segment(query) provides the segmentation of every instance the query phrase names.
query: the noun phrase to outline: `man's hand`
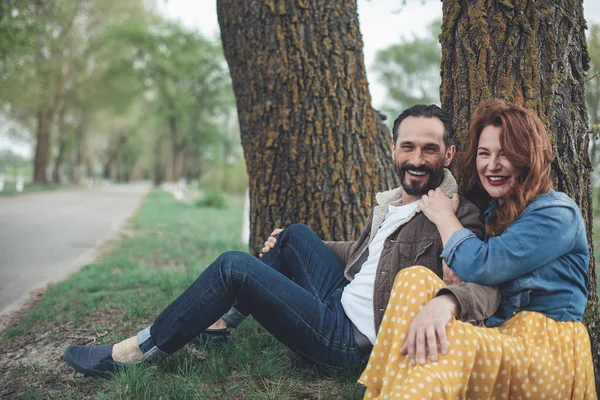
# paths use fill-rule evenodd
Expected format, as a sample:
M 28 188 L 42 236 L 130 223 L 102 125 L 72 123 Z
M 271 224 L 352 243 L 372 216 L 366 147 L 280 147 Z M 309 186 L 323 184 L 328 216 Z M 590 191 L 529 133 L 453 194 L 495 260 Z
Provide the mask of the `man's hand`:
M 412 366 L 416 365 L 415 356 L 421 365 L 425 365 L 427 361 L 427 353 L 431 361 L 437 361 L 438 357 L 438 345 L 440 354 L 444 355 L 447 353 L 449 345 L 446 335 L 446 326 L 450 323 L 452 316 L 456 317 L 458 310 L 458 304 L 456 299 L 451 295 L 442 295 L 431 300 L 425 305 L 413 319 L 409 327 L 407 339 L 399 352 L 403 355 L 407 355 Z
M 446 285 L 457 285 L 464 281 L 458 277 L 453 270 L 449 268 L 445 261 L 442 260 L 443 280 Z
M 275 247 L 276 241 L 276 237 L 284 230 L 280 228 L 276 228 L 270 235 L 269 238 L 265 241 L 264 246 L 261 250 L 261 253 L 259 254 L 259 258 L 262 258 L 264 254 L 271 250 L 271 249 Z

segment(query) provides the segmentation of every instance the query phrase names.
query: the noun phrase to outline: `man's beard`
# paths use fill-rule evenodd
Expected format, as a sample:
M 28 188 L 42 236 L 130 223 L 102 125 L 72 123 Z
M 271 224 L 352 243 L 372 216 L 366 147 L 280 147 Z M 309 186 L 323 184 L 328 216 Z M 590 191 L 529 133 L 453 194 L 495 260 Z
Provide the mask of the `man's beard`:
M 421 196 L 428 193 L 429 190 L 435 190 L 442 182 L 444 174 L 443 161 L 440 165 L 440 168 L 436 169 L 432 169 L 426 166 L 416 167 L 414 165 L 406 163 L 402 165 L 395 164 L 395 169 L 397 174 L 400 178 L 402 187 L 406 193 L 411 196 Z M 414 180 L 407 182 L 406 175 L 408 170 L 428 173 L 429 179 L 423 183 Z

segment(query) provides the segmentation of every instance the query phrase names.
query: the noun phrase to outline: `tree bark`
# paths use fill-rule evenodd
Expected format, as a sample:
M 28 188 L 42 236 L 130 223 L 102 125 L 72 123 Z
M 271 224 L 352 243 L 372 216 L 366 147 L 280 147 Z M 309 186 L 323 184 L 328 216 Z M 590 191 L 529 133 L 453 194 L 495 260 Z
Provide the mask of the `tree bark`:
M 182 176 L 183 171 L 184 155 L 184 148 L 181 143 L 179 128 L 175 117 L 171 116 L 168 120 L 170 136 L 171 140 L 172 156 L 172 180 L 176 182 L 180 180 Z
M 72 179 L 73 183 L 77 184 L 81 184 L 84 170 L 87 144 L 86 132 L 87 128 L 87 116 L 83 114 L 83 116 L 77 127 L 75 131 L 75 138 L 77 143 L 77 147 L 75 151 L 75 156 L 72 175 Z M 88 179 L 92 176 L 88 174 Z
M 65 118 L 66 108 L 66 104 L 63 103 L 59 112 L 57 124 L 59 137 L 58 138 L 58 153 L 55 160 L 55 164 L 53 181 L 58 184 L 64 183 L 64 176 L 63 165 L 67 150 L 67 131 Z
M 38 110 L 37 115 L 37 120 L 36 147 L 34 161 L 34 175 L 33 179 L 34 183 L 39 184 L 47 183 L 46 168 L 48 161 L 50 146 L 50 139 L 53 111 L 42 105 Z
M 296 222 L 306 223 L 325 240 L 343 240 L 356 238 L 370 211 L 377 191 L 394 187 L 397 181 L 391 162 L 391 136 L 387 130 L 378 129 L 376 112 L 372 109 L 363 57 L 363 44 L 359 29 L 356 0 L 329 1 L 323 0 L 308 1 L 304 0 L 251 2 L 240 0 L 218 0 L 217 7 L 224 52 L 230 69 L 237 105 L 241 136 L 249 175 L 251 251 L 257 253 L 273 228 L 286 226 Z
M 162 162 L 162 140 L 156 137 L 154 147 L 154 156 L 153 179 L 153 184 L 156 186 L 160 186 L 164 182 L 165 178 L 165 167 Z
M 591 337 L 594 360 L 597 366 L 600 349 L 600 321 L 592 238 L 592 196 L 590 182 L 591 165 L 588 154 L 589 132 L 584 96 L 584 83 L 589 61 L 586 45 L 582 0 L 560 0 L 552 1 L 518 0 L 509 2 L 497 0 L 457 0 L 443 2 L 443 24 L 440 39 L 442 47 L 442 74 L 441 99 L 443 107 L 453 115 L 460 141 L 465 144 L 469 119 L 480 101 L 492 97 L 499 98 L 534 109 L 541 117 L 552 136 L 555 158 L 552 169 L 555 188 L 568 194 L 577 202 L 585 219 L 591 256 L 589 273 L 590 279 L 588 305 L 584 319 Z M 595 382 L 600 382 L 597 369 Z
M 67 104 L 67 80 L 69 72 L 69 62 L 67 58 L 69 54 L 69 48 L 63 48 L 60 53 L 61 65 L 56 98 L 55 102 L 56 106 L 55 110 L 58 110 L 58 154 L 55 163 L 54 175 L 53 179 L 55 183 L 64 183 L 63 163 L 66 155 L 67 139 L 68 134 L 65 120 Z

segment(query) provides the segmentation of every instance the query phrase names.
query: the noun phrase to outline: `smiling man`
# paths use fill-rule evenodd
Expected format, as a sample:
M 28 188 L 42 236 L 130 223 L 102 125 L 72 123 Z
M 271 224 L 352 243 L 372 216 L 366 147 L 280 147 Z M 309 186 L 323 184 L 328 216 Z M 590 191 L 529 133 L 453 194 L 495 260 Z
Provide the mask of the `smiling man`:
M 451 121 L 441 109 L 434 105 L 418 105 L 405 110 L 394 122 L 392 149 L 395 168 L 402 181 L 401 187 L 377 194 L 377 202 L 359 237 L 353 241 L 324 243 L 308 226 L 298 224 L 275 230 L 265 243 L 261 259 L 239 252 L 227 252 L 214 261 L 183 293 L 162 311 L 150 326 L 120 343 L 97 346 L 70 346 L 64 353 L 64 360 L 78 371 L 94 376 L 109 376 L 115 369 L 145 360 L 154 361 L 167 357 L 197 337 L 209 337 L 217 332 L 221 340 L 223 331 L 228 334 L 228 326 L 250 314 L 283 344 L 318 365 L 330 367 L 346 367 L 366 362 L 384 314 L 396 274 L 403 269 L 415 265 L 427 266 L 441 277 L 442 265 L 440 258 L 442 243 L 436 227 L 420 212 L 419 205 L 422 195 L 438 187 L 448 196 L 456 195 L 457 185 L 447 167 L 454 157 L 455 149 L 450 143 Z M 458 319 L 465 321 L 484 319 L 495 312 L 499 299 L 498 292 L 494 289 L 463 282 L 448 287 L 439 294 L 456 297 Z M 484 232 L 479 210 L 471 203 L 462 198 L 456 214 L 462 225 L 479 235 Z
M 450 133 L 445 124 L 450 124 L 445 115 L 432 106 L 414 106 L 400 115 L 394 122 L 392 150 L 395 169 L 401 180 L 404 203 L 412 202 L 419 199 L 430 190 L 434 189 L 441 185 L 444 175 L 444 167 L 448 166 L 454 157 L 455 149 L 449 138 Z

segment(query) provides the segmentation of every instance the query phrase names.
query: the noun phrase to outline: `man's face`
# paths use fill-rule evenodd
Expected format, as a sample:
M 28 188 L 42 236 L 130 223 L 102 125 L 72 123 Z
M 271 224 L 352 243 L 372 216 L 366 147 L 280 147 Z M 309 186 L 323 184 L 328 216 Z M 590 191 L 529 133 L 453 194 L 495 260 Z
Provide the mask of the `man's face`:
M 395 169 L 401 180 L 402 187 L 407 195 L 420 198 L 424 194 L 440 185 L 443 178 L 443 168 L 449 165 L 455 153 L 455 149 L 453 145 L 446 149 L 443 140 L 444 124 L 437 118 L 406 117 L 400 125 L 396 144 L 392 142 L 392 152 Z

